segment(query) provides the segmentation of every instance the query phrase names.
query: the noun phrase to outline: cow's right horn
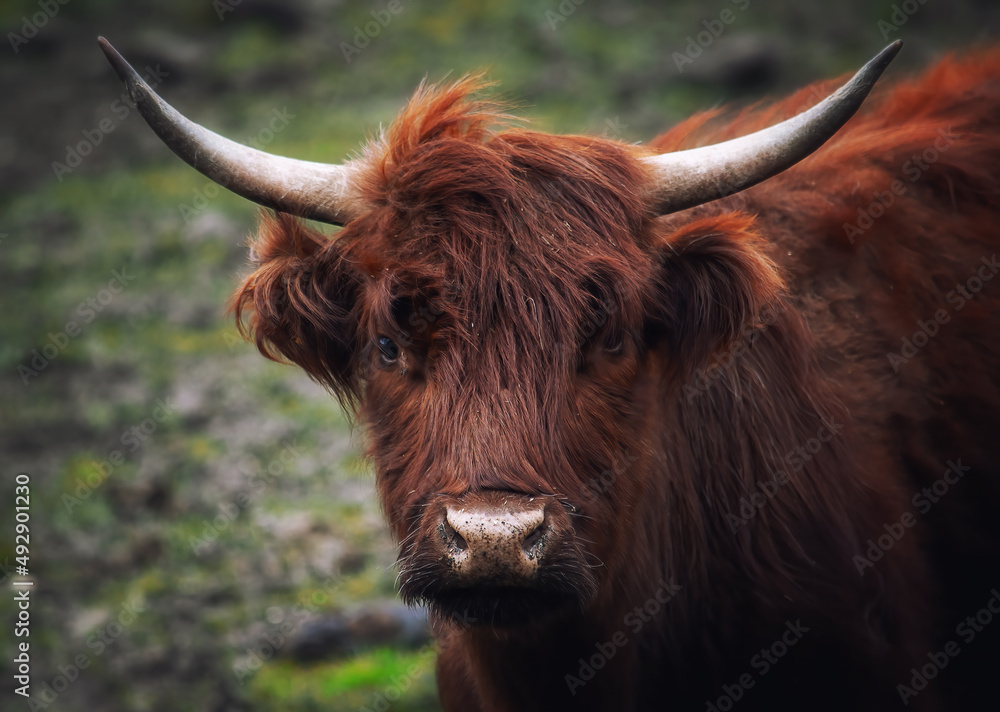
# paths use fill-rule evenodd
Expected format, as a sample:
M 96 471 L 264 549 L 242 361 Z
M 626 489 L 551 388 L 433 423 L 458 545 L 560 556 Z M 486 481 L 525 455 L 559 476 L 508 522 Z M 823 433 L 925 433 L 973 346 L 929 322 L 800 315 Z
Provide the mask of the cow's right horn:
M 744 190 L 788 168 L 805 158 L 820 147 L 854 115 L 878 79 L 901 48 L 903 42 L 896 40 L 863 67 L 849 82 L 814 107 L 780 123 L 749 135 L 708 146 L 647 157 L 643 159 L 652 175 L 649 199 L 651 211 L 660 216 L 699 205 Z
M 187 163 L 217 183 L 258 204 L 301 217 L 338 225 L 342 225 L 365 210 L 366 205 L 356 191 L 356 167 L 349 162 L 343 165 L 319 163 L 272 155 L 227 139 L 187 119 L 159 97 L 107 40 L 100 36 L 99 44 L 147 123 L 168 147 Z

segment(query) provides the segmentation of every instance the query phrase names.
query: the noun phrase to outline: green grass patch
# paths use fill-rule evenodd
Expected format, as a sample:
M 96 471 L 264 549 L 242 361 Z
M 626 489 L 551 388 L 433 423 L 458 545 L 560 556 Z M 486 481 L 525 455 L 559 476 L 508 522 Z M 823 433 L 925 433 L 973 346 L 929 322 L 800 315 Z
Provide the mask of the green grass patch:
M 305 667 L 289 661 L 271 661 L 264 664 L 254 677 L 250 687 L 250 699 L 268 709 L 323 710 L 329 712 L 385 709 L 388 702 L 393 710 L 426 711 L 437 709 L 434 668 L 437 655 L 433 647 L 428 646 L 416 651 L 402 651 L 391 649 L 377 649 L 344 661 L 324 663 Z

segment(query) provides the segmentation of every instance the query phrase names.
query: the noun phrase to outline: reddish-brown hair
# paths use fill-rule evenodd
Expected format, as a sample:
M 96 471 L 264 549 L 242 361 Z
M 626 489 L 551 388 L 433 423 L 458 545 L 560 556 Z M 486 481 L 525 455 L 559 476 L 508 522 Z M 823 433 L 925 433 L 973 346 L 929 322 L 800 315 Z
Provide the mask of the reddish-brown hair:
M 593 706 L 659 704 L 661 692 L 693 706 L 745 669 L 748 658 L 790 619 L 806 619 L 813 633 L 757 692 L 760 704 L 823 690 L 832 709 L 862 700 L 876 710 L 899 701 L 894 686 L 944 634 L 928 610 L 962 611 L 989 588 L 982 561 L 996 568 L 997 441 L 1000 286 L 949 312 L 951 336 L 932 340 L 898 370 L 886 357 L 948 300 L 949 291 L 996 251 L 1000 201 L 1000 52 L 946 61 L 924 76 L 879 93 L 829 144 L 787 172 L 738 195 L 666 217 L 649 214 L 641 148 L 595 137 L 556 136 L 510 127 L 503 108 L 476 98 L 478 78 L 420 90 L 387 133 L 365 151 L 363 193 L 373 208 L 328 239 L 287 216 L 265 216 L 254 250 L 260 265 L 236 293 L 234 307 L 266 356 L 294 361 L 362 414 L 385 510 L 406 559 L 430 497 L 491 489 L 556 496 L 571 506 L 599 585 L 581 617 L 527 637 L 442 627 L 441 693 L 456 705 L 495 695 L 507 704 L 556 708 L 567 692 L 563 676 L 663 580 L 675 580 L 683 590 L 587 691 Z M 654 151 L 671 151 L 746 134 L 794 114 L 828 92 L 825 85 L 723 120 L 719 111 L 694 117 L 650 143 Z M 912 494 L 936 480 L 954 456 L 972 464 L 963 495 L 944 503 L 871 572 L 856 568 L 869 540 L 909 511 Z M 870 224 L 859 218 L 895 180 L 904 187 Z M 782 485 L 749 517 L 742 503 L 777 478 Z M 379 361 L 377 341 L 384 336 L 400 346 L 399 360 Z M 941 140 L 934 158 L 914 176 L 906 164 Z M 596 475 L 614 472 L 613 485 L 594 489 Z M 913 702 L 933 706 L 933 691 Z

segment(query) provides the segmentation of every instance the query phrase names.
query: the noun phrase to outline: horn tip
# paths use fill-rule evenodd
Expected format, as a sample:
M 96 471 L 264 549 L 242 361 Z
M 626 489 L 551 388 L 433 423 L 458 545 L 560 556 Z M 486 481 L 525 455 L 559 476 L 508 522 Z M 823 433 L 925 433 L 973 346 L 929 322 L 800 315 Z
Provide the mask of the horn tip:
M 134 80 L 136 76 L 135 70 L 131 66 L 117 50 L 103 36 L 99 36 L 97 39 L 99 45 L 112 67 L 121 81 L 131 88 L 131 84 Z
M 873 88 L 875 84 L 898 54 L 903 46 L 903 42 L 897 39 L 888 45 L 864 65 L 846 85 L 838 92 L 847 95 L 856 94 L 858 106 Z
M 892 62 L 899 53 L 903 46 L 903 40 L 897 39 L 888 45 L 873 58 L 869 64 L 874 65 L 878 68 L 880 73 Z

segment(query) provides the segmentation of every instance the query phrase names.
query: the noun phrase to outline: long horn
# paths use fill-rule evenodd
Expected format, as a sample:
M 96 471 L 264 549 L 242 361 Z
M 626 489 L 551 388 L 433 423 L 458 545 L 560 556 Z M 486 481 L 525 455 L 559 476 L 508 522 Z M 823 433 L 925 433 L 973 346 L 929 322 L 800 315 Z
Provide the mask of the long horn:
M 121 80 L 125 83 L 129 96 L 136 104 L 141 115 L 165 144 L 184 161 L 217 183 L 258 204 L 301 217 L 341 225 L 364 211 L 366 205 L 354 189 L 356 168 L 349 163 L 342 165 L 318 163 L 272 155 L 227 139 L 188 120 L 158 96 L 115 49 L 101 36 L 98 43 Z
M 792 166 L 819 148 L 854 115 L 878 79 L 902 47 L 902 41 L 896 40 L 869 62 L 845 85 L 811 109 L 771 127 L 739 138 L 704 147 L 652 156 L 644 158 L 654 177 L 650 195 L 650 205 L 655 213 L 663 215 L 695 206 L 742 191 Z

